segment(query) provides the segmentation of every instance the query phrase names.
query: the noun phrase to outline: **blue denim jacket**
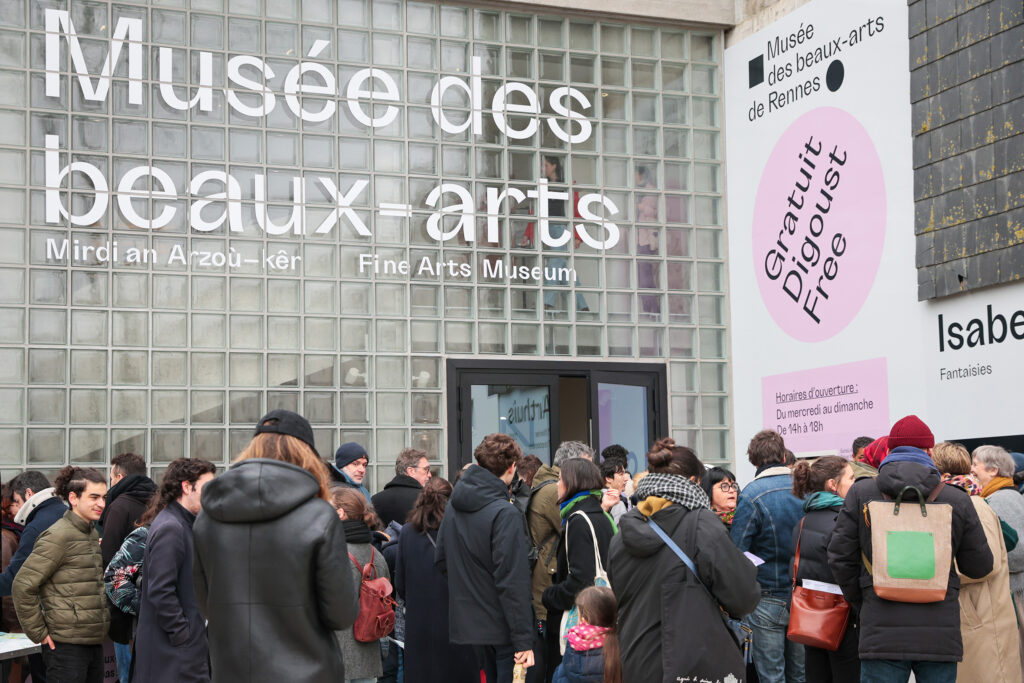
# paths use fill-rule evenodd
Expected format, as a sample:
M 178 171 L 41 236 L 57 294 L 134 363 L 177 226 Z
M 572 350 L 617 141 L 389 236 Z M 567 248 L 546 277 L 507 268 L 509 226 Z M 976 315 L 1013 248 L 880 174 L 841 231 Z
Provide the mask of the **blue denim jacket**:
M 788 596 L 791 588 L 792 538 L 793 530 L 803 516 L 802 501 L 792 494 L 793 480 L 788 468 L 783 465 L 765 470 L 743 489 L 740 495 L 731 530 L 731 538 L 741 551 L 748 551 L 764 560 L 764 564 L 758 567 L 757 577 L 763 592 L 781 597 Z

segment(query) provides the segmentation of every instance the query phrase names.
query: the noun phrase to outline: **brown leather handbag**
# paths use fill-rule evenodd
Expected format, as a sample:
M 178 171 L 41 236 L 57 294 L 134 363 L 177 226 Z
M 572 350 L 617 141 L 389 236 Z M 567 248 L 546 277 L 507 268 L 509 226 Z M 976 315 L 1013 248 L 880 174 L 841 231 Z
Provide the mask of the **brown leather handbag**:
M 793 589 L 787 638 L 791 641 L 830 651 L 837 650 L 845 634 L 848 624 L 850 612 L 850 605 L 842 595 L 810 589 L 797 585 L 797 576 L 799 564 L 803 525 L 802 519 L 798 538 L 793 569 Z

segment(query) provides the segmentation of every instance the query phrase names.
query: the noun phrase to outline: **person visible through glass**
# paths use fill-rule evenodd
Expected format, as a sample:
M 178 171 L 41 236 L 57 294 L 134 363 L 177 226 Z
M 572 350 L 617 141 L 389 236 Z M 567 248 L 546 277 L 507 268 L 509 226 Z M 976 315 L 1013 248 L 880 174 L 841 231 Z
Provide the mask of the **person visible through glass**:
M 840 590 L 828 564 L 827 548 L 846 494 L 855 481 L 853 468 L 846 459 L 836 456 L 826 456 L 812 462 L 800 461 L 793 468 L 793 495 L 803 500 L 804 517 L 793 532 L 794 553 L 798 542 L 800 552 L 797 584 L 806 586 L 805 582 L 812 581 Z M 835 652 L 805 645 L 805 667 L 806 683 L 858 683 L 860 679 L 860 664 L 858 650 L 859 631 L 856 622 L 856 615 L 851 614 L 844 637 Z

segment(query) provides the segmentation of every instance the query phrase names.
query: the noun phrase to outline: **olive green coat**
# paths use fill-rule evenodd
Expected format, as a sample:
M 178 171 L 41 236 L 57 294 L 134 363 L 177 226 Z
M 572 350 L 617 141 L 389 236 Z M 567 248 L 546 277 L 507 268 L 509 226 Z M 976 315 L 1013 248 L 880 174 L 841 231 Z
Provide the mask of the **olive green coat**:
M 14 579 L 13 596 L 17 615 L 26 635 L 37 643 L 49 636 L 56 642 L 85 645 L 103 644 L 109 625 L 109 616 L 104 588 L 102 560 L 98 534 L 93 525 L 69 510 L 62 518 L 40 534 L 31 553 Z
M 531 582 L 532 600 L 537 619 L 543 620 L 547 619 L 547 610 L 542 603 L 541 598 L 544 590 L 552 585 L 557 566 L 557 550 L 561 527 L 556 483 L 537 488 L 546 481 L 557 481 L 560 475 L 560 468 L 543 465 L 537 472 L 533 480 L 535 491 L 530 500 L 527 512 L 527 521 L 533 545 L 540 546 L 538 560 L 532 571 Z

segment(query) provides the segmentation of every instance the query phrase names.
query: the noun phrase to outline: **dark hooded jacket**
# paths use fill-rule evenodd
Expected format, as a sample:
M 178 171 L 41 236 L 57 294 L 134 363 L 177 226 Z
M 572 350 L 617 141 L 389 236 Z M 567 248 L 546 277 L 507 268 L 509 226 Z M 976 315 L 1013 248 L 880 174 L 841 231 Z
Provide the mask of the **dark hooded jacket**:
M 172 502 L 156 516 L 150 527 L 144 554 L 134 668 L 136 680 L 152 683 L 201 683 L 210 681 L 209 656 L 206 625 L 197 605 L 193 581 L 193 527 L 195 516 L 178 502 Z
M 320 497 L 317 478 L 300 467 L 275 460 L 253 459 L 238 462 L 224 474 L 203 486 L 202 511 L 194 523 L 194 579 L 199 608 L 207 618 L 213 681 L 276 683 L 286 680 L 308 683 L 336 683 L 346 678 L 341 653 L 332 632 L 352 627 L 358 612 L 358 599 L 342 525 L 333 507 Z
M 948 590 L 942 602 L 919 604 L 888 601 L 874 594 L 872 578 L 862 559 L 872 562 L 871 531 L 866 522 L 864 511 L 868 502 L 895 498 L 905 486 L 916 486 L 926 498 L 940 482 L 939 472 L 934 467 L 918 462 L 901 461 L 901 456 L 927 460 L 927 453 L 911 447 L 898 447 L 891 452 L 879 469 L 879 477 L 859 480 L 849 490 L 839 515 L 828 548 L 829 565 L 845 596 L 860 613 L 860 637 L 859 650 L 861 659 L 915 660 L 920 661 L 959 661 L 962 657 L 961 625 L 958 600 L 960 583 L 955 566 L 969 578 L 983 578 L 993 569 L 993 559 L 981 523 L 968 495 L 956 486 L 944 486 L 934 502 L 952 506 L 951 545 L 956 566 L 950 565 Z
M 371 502 L 379 516 L 385 526 L 394 521 L 401 525 L 405 523 L 408 514 L 412 509 L 423 487 L 416 479 L 405 474 L 399 474 L 387 483 L 382 491 L 372 496 Z
M 679 595 L 672 588 L 685 582 L 689 569 L 647 524 L 639 509 L 633 508 L 620 519 L 620 532 L 612 538 L 609 549 L 608 568 L 609 576 L 619 607 L 619 629 L 624 681 L 636 682 L 663 681 L 663 657 L 670 655 L 662 649 L 662 613 L 677 613 L 681 605 L 673 604 L 672 596 Z M 652 518 L 694 562 L 700 579 L 723 608 L 736 618 L 753 612 L 761 597 L 756 568 L 731 541 L 729 533 L 716 514 L 706 509 L 688 510 L 676 503 L 654 512 Z M 695 539 L 689 538 L 683 522 L 691 515 L 697 515 Z
M 128 475 L 108 490 L 106 497 L 106 506 L 99 521 L 101 532 L 101 551 L 104 567 L 108 565 L 128 534 L 132 532 L 145 511 L 150 499 L 157 489 L 156 485 L 150 478 L 143 475 L 133 474 Z
M 532 649 L 533 634 L 527 535 L 523 515 L 510 503 L 508 487 L 496 476 L 478 465 L 472 465 L 465 471 L 454 489 L 438 534 L 435 562 L 448 577 L 451 641 L 458 644 L 506 646 L 511 644 L 516 652 Z
M 133 531 L 144 513 L 150 499 L 157 489 L 156 484 L 147 476 L 136 474 L 126 476 L 108 490 L 106 497 L 106 506 L 99 521 L 101 537 L 101 552 L 104 569 L 108 566 L 128 535 Z M 111 620 L 110 637 L 116 642 L 124 644 L 128 643 L 131 637 L 132 624 L 129 616 L 111 604 L 110 613 Z

